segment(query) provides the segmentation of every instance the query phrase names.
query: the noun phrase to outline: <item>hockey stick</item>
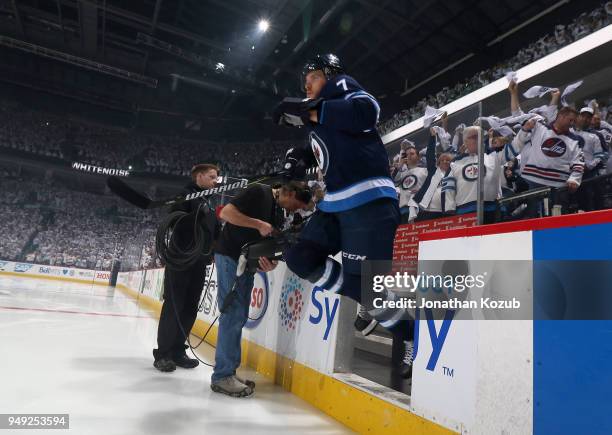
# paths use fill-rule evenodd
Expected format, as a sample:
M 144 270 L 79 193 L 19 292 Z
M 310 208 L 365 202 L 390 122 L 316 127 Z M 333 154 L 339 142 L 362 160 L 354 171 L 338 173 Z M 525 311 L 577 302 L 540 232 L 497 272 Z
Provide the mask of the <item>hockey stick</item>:
M 134 189 L 118 177 L 114 176 L 107 177 L 107 185 L 112 192 L 129 203 L 141 209 L 151 209 L 169 206 L 180 203 L 229 191 L 236 189 L 244 188 L 252 184 L 260 183 L 264 181 L 272 180 L 279 177 L 285 177 L 288 171 L 278 171 L 250 181 L 246 179 L 240 179 L 235 182 L 217 187 L 185 195 L 178 195 L 174 197 L 163 200 L 153 200 L 144 194 Z M 308 177 L 316 176 L 316 168 L 310 168 L 306 171 Z
M 134 189 L 118 177 L 112 176 L 107 179 L 107 185 L 112 192 L 129 203 L 141 209 L 151 209 L 174 205 L 179 203 L 213 195 L 236 189 L 244 188 L 252 184 L 258 183 L 267 179 L 275 178 L 284 175 L 284 171 L 270 174 L 251 182 L 245 179 L 241 179 L 235 182 L 217 187 L 184 195 L 178 195 L 172 198 L 161 200 L 153 200 L 144 194 Z
M 143 209 L 151 209 L 169 206 L 203 197 L 209 196 L 240 188 L 244 188 L 250 183 L 245 179 L 229 184 L 184 195 L 178 195 L 172 198 L 160 200 L 153 200 L 144 194 L 135 190 L 126 183 L 117 177 L 112 176 L 107 179 L 107 185 L 113 193 L 136 207 Z

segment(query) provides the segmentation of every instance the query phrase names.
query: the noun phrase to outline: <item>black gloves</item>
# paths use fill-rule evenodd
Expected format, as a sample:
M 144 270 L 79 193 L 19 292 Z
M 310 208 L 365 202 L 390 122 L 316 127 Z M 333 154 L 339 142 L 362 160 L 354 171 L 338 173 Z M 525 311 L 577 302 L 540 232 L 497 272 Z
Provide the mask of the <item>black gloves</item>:
M 309 122 L 310 115 L 309 110 L 313 110 L 318 108 L 322 101 L 322 99 L 306 100 L 298 98 L 288 97 L 283 99 L 275 109 L 273 113 L 273 122 L 276 124 L 297 127 L 303 126 Z
M 292 148 L 287 151 L 285 158 L 284 169 L 286 178 L 296 180 L 300 180 L 305 178 L 307 169 L 316 165 L 317 163 L 311 148 Z

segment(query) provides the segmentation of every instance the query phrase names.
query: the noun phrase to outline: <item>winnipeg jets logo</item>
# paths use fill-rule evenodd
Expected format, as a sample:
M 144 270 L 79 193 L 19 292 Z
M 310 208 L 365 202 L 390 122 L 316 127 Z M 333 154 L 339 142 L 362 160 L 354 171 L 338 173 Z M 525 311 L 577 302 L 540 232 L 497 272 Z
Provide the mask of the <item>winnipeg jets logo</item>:
M 559 138 L 549 138 L 542 143 L 541 148 L 543 154 L 549 157 L 560 157 L 564 155 L 567 149 L 567 146 L 563 140 Z
M 478 163 L 476 162 L 467 165 L 463 168 L 462 173 L 464 179 L 468 181 L 474 181 L 478 179 Z M 486 176 L 486 168 L 483 167 L 483 171 Z
M 417 183 L 417 176 L 411 174 L 407 176 L 402 180 L 402 188 L 405 190 L 409 190 L 413 188 Z
M 329 165 L 329 153 L 327 148 L 325 144 L 315 132 L 310 132 L 310 142 L 312 150 L 318 165 L 323 175 L 326 175 Z

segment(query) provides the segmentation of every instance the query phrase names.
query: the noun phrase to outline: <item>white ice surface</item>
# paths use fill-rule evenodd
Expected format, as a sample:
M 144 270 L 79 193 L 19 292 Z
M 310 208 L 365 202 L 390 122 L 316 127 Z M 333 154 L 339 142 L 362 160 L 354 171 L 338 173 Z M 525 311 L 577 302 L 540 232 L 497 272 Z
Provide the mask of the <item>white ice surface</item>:
M 172 373 L 161 373 L 152 367 L 152 350 L 156 345 L 157 320 L 118 290 L 104 287 L 56 281 L 0 276 L 0 413 L 66 413 L 70 415 L 70 431 L 26 430 L 13 431 L 1 430 L 2 434 L 47 434 L 51 433 L 151 435 L 158 434 L 330 434 L 349 433 L 348 429 L 304 401 L 248 370 L 241 370 L 241 374 L 257 382 L 256 394 L 250 399 L 236 399 L 214 393 L 209 388 L 211 368 L 201 365 L 193 370 L 178 369 Z M 215 351 L 204 343 L 200 358 L 213 361 Z

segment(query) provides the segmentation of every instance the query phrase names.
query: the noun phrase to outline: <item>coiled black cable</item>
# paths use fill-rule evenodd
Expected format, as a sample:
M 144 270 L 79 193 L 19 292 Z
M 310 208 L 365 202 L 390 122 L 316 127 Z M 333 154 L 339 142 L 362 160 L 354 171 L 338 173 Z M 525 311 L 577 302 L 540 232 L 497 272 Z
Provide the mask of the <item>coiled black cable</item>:
M 202 213 L 202 209 L 207 208 L 209 213 L 211 211 L 207 203 L 202 202 L 196 210 L 195 215 L 182 211 L 177 211 L 171 212 L 163 219 L 158 228 L 156 235 L 156 252 L 163 265 L 179 271 L 183 271 L 191 267 L 203 256 L 212 255 L 213 234 L 204 221 L 204 225 L 199 223 L 200 216 L 204 217 L 206 212 Z M 177 229 L 190 218 L 194 218 L 193 227 L 193 235 L 186 246 L 180 246 L 175 235 Z

